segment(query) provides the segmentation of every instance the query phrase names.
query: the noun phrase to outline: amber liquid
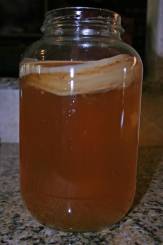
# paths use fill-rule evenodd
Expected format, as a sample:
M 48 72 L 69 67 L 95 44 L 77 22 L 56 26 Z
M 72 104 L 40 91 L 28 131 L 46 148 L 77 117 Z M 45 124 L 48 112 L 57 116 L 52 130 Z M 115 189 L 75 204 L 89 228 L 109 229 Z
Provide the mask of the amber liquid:
M 94 230 L 100 229 L 117 221 L 124 216 L 131 206 L 134 197 L 136 181 L 136 169 L 138 142 L 139 112 L 140 103 L 139 99 L 140 85 L 138 81 L 133 81 L 128 87 L 94 93 L 84 94 L 77 94 L 66 96 L 60 96 L 52 93 L 46 92 L 28 85 L 27 80 L 32 79 L 38 75 L 34 74 L 23 77 L 21 81 L 20 112 L 20 146 L 21 168 L 21 184 L 22 194 L 28 208 L 35 217 L 42 223 L 60 229 L 79 231 Z

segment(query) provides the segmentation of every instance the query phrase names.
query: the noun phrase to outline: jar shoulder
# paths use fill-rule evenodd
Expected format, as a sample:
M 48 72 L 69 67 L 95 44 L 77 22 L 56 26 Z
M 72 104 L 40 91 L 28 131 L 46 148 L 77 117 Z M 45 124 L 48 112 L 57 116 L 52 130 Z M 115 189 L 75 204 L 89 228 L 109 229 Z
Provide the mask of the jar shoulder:
M 41 60 L 81 60 L 85 61 L 102 59 L 111 57 L 120 54 L 127 54 L 131 56 L 135 56 L 141 63 L 141 58 L 135 49 L 126 43 L 119 39 L 109 38 L 92 38 L 91 40 L 86 38 L 84 39 L 82 38 L 77 40 L 53 38 L 43 38 L 30 45 L 23 55 L 23 59 L 25 58 Z

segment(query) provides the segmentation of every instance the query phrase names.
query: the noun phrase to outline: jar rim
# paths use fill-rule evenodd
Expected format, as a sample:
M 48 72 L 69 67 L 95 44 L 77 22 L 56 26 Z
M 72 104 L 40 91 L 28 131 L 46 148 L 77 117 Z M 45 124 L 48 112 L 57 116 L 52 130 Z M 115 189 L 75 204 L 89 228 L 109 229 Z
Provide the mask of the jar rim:
M 62 24 L 66 24 L 68 23 L 70 19 L 75 21 L 75 23 L 91 23 L 105 26 L 106 30 L 108 25 L 112 25 L 113 27 L 114 32 L 118 32 L 121 33 L 124 31 L 121 25 L 121 17 L 118 13 L 108 9 L 103 8 L 87 7 L 75 6 L 77 7 L 68 7 L 53 9 L 49 11 L 46 12 L 45 16 L 45 20 L 41 29 L 42 33 L 43 32 L 52 24 L 50 23 L 56 24 L 57 27 L 58 25 Z
M 120 14 L 119 14 L 116 12 L 109 9 L 103 8 L 90 7 L 74 6 L 75 7 L 71 6 L 73 7 L 66 7 L 53 9 L 46 12 L 45 17 L 46 17 L 52 14 L 56 14 L 57 17 L 57 13 L 60 15 L 59 13 L 61 13 L 61 11 L 72 10 L 88 10 L 97 11 L 101 13 L 103 15 L 101 16 L 108 17 L 109 17 L 108 14 L 111 14 L 118 19 L 118 18 L 122 19 L 121 18 Z M 107 15 L 104 15 L 105 14 Z

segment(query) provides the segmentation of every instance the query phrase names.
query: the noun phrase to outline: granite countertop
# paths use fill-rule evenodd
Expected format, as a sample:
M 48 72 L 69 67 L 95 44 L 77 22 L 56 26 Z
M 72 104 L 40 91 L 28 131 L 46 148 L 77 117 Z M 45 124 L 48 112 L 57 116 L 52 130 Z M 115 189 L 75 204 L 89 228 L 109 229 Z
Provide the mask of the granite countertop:
M 102 231 L 92 233 L 67 233 L 55 230 L 45 227 L 34 220 L 24 206 L 20 195 L 19 184 L 19 161 L 18 144 L 2 144 L 0 147 L 0 244 L 15 245 L 41 245 L 45 244 L 70 245 L 138 245 L 156 245 L 163 244 L 163 166 L 162 147 L 155 147 L 151 146 L 145 147 L 141 147 L 139 151 L 137 192 L 134 204 L 131 210 L 126 217 L 118 223 L 109 227 Z

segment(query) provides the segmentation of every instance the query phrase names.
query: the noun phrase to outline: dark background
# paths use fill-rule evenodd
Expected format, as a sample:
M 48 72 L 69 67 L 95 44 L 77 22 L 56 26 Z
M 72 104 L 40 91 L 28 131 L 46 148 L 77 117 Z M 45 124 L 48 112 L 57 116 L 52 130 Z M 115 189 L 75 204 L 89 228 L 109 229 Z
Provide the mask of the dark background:
M 145 43 L 146 17 L 147 4 L 147 0 L 136 1 L 126 0 L 75 0 L 28 0 L 0 0 L 0 76 L 18 76 L 18 65 L 22 54 L 26 47 L 41 37 L 40 27 L 43 21 L 45 12 L 52 9 L 70 6 L 84 6 L 106 8 L 118 12 L 122 17 L 122 24 L 126 31 L 123 39 L 134 47 L 138 51 L 144 61 Z

